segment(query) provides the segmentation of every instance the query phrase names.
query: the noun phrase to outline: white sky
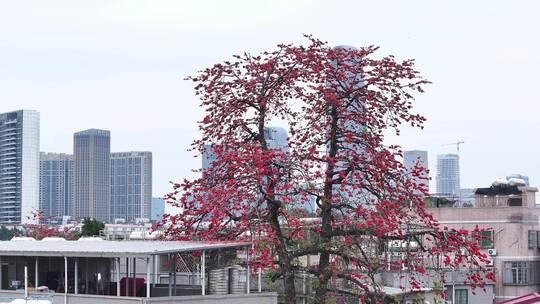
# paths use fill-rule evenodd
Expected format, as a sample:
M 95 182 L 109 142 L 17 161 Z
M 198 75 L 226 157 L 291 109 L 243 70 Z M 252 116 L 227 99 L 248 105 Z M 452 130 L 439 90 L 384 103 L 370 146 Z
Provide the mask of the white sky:
M 540 186 L 539 140 L 536 136 L 539 130 L 540 98 L 538 87 L 540 64 L 539 18 L 540 2 L 534 1 L 283 1 L 138 1 L 134 0 L 50 1 L 0 0 L 0 113 L 23 108 L 39 110 L 41 114 L 41 151 L 72 153 L 72 133 L 87 128 L 111 129 L 113 151 L 149 150 L 154 153 L 154 196 L 161 196 L 169 190 L 169 181 L 191 176 L 190 169 L 200 167 L 200 160 L 185 150 L 198 133 L 196 122 L 202 114 L 189 82 L 181 80 L 186 76 L 243 51 L 255 52 L 272 48 L 279 42 L 303 42 L 302 33 L 310 33 L 334 45 L 344 44 L 362 46 L 373 44 L 381 46 L 380 54 L 395 54 L 399 59 L 416 58 L 419 71 L 435 83 L 416 101 L 416 110 L 429 118 L 424 131 L 405 130 L 401 137 L 388 139 L 388 143 L 399 143 L 406 149 L 424 149 L 429 151 L 430 169 L 435 172 L 436 154 L 454 152 L 456 148 L 440 146 L 460 139 L 466 141 L 461 150 L 462 187 L 485 187 L 497 177 L 513 173 L 529 174 L 533 185 Z

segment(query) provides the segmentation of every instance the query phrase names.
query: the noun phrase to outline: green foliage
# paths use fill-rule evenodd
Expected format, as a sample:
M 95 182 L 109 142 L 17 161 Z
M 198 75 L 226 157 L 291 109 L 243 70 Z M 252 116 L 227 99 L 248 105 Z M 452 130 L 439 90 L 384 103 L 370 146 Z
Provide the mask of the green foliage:
M 13 229 L 9 229 L 4 226 L 1 226 L 0 229 L 0 240 L 2 241 L 6 241 L 10 240 L 15 236 L 15 232 Z
M 84 237 L 85 236 L 99 236 L 100 231 L 104 229 L 105 228 L 105 224 L 93 218 L 85 218 L 80 232 L 80 236 Z

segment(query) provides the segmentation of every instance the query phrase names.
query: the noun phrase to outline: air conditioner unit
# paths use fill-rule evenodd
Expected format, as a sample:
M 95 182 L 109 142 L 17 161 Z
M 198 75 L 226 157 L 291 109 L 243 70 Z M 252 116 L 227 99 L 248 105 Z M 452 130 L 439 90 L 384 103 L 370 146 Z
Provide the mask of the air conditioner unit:
M 497 254 L 497 253 L 496 249 L 488 249 L 487 253 L 488 253 L 489 256 L 496 256 Z
M 405 255 L 403 252 L 392 252 L 389 254 L 393 257 L 399 258 L 403 259 Z
M 394 240 L 389 242 L 389 247 L 392 248 L 401 248 L 402 244 L 402 241 L 400 240 Z
M 494 261 L 491 259 L 487 259 L 485 263 L 485 266 L 492 266 L 494 265 Z

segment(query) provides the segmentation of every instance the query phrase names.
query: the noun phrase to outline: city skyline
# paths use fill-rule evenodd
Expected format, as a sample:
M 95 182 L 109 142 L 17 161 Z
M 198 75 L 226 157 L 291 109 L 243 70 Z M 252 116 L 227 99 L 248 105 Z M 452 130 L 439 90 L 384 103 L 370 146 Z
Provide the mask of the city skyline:
M 393 54 L 400 59 L 415 58 L 419 69 L 433 82 L 414 104 L 414 111 L 428 117 L 424 131 L 404 129 L 399 137 L 389 136 L 386 142 L 401 144 L 404 150 L 416 149 L 429 151 L 430 172 L 435 172 L 436 155 L 455 152 L 455 148 L 440 146 L 458 139 L 467 142 L 461 148 L 462 187 L 485 186 L 496 178 L 517 172 L 528 175 L 533 186 L 540 180 L 540 160 L 534 155 L 539 146 L 536 141 L 523 141 L 523 135 L 540 127 L 537 117 L 540 113 L 539 94 L 534 88 L 535 73 L 540 64 L 540 43 L 533 39 L 538 23 L 534 15 L 540 4 L 533 2 L 516 5 L 501 2 L 486 9 L 486 4 L 460 1 L 440 3 L 393 3 L 390 10 L 382 3 L 349 3 L 350 10 L 343 11 L 339 6 L 329 6 L 323 1 L 278 1 L 268 4 L 241 2 L 238 7 L 218 2 L 208 6 L 197 3 L 171 2 L 149 6 L 137 2 L 129 5 L 119 2 L 105 6 L 95 3 L 66 4 L 59 10 L 37 1 L 2 3 L 0 22 L 4 29 L 0 61 L 0 96 L 3 112 L 26 108 L 41 111 L 41 150 L 71 154 L 71 136 L 74 131 L 96 127 L 112 130 L 116 137 L 110 151 L 153 151 L 155 160 L 154 196 L 162 196 L 171 190 L 170 182 L 193 176 L 190 170 L 200 166 L 200 159 L 188 150 L 193 139 L 199 137 L 196 122 L 204 115 L 190 83 L 181 79 L 214 63 L 231 58 L 232 54 L 245 51 L 255 53 L 264 49 L 272 49 L 277 43 L 303 42 L 302 33 L 312 34 L 334 45 L 381 45 L 378 55 Z M 322 23 L 318 21 L 330 15 L 341 16 Z M 478 15 L 486 16 L 478 25 Z M 379 22 L 384 11 L 386 22 Z M 433 178 L 429 187 L 436 188 Z
M 437 167 L 439 155 L 458 155 L 453 153 L 448 153 L 438 154 L 435 156 L 427 151 L 416 149 L 404 150 L 403 159 L 404 164 L 407 168 L 412 165 L 411 161 L 419 157 L 418 153 L 425 153 L 426 155 L 421 154 L 421 161 L 428 164 L 430 182 L 428 188 L 433 189 L 437 188 Z M 283 146 L 287 139 L 287 130 L 281 127 L 276 126 L 265 129 L 265 135 L 268 139 L 271 147 Z M 483 187 L 502 177 L 506 177 L 508 179 L 512 177 L 517 178 L 524 178 L 529 186 L 529 172 L 510 171 L 501 173 L 503 175 L 490 177 L 485 184 L 468 185 L 468 189 Z M 207 168 L 211 159 L 215 156 L 210 152 L 208 156 L 195 154 L 195 157 L 200 157 L 201 164 L 201 168 Z M 39 154 L 51 154 L 54 159 L 54 155 L 73 155 L 65 152 L 53 151 L 42 151 L 41 147 L 39 147 Z M 142 151 L 129 150 L 131 151 L 110 151 L 110 155 L 121 153 L 138 153 Z M 429 158 L 433 157 L 437 157 L 435 168 L 429 166 Z M 21 109 L 7 113 L 26 111 L 34 112 L 39 114 L 39 111 L 26 109 Z M 155 192 L 152 192 L 151 196 L 156 197 Z M 407 156 L 408 152 L 415 156 Z M 461 184 L 459 189 L 464 188 Z M 95 128 L 90 130 L 100 130 Z M 461 174 L 459 179 L 461 183 Z M 193 169 L 197 169 L 196 165 Z M 285 148 L 288 152 L 288 147 Z M 524 172 L 528 175 L 523 175 Z M 211 146 L 205 145 L 209 148 Z

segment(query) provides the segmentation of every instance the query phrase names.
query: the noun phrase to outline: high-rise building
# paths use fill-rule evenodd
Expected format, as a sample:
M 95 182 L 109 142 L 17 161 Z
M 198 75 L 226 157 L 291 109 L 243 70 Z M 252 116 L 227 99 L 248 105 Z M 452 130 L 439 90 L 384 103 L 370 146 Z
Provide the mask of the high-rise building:
M 357 67 L 362 60 L 362 58 L 354 56 L 354 52 L 358 50 L 355 46 L 341 45 L 333 48 L 336 52 L 345 55 L 333 60 L 333 67 L 337 70 L 345 70 L 346 79 L 336 80 L 332 81 L 331 85 L 338 92 L 345 96 L 347 91 L 354 90 L 358 90 L 366 85 L 362 73 L 354 73 L 351 68 Z M 351 153 L 358 155 L 365 155 L 365 145 L 362 140 L 354 141 L 349 141 L 342 137 L 339 144 L 340 147 L 336 155 L 337 158 L 342 160 L 336 162 L 334 166 L 336 172 L 341 171 L 346 173 L 350 164 Z M 362 204 L 369 200 L 371 194 L 364 189 L 357 188 L 350 184 L 348 185 L 335 184 L 333 187 L 340 200 L 345 203 L 352 204 Z M 353 117 L 363 112 L 365 101 L 360 98 L 348 96 L 347 107 L 340 108 L 340 114 L 344 117 L 350 115 Z M 365 125 L 353 119 L 348 119 L 338 125 L 341 134 L 351 133 L 357 136 L 365 132 Z M 330 147 L 328 142 L 327 147 L 327 154 Z M 358 181 L 352 181 L 353 184 Z
M 38 220 L 32 214 L 39 209 L 39 112 L 31 110 L 20 110 L 16 111 L 0 114 L 0 224 L 17 224 L 34 223 Z
M 417 163 L 427 170 L 429 169 L 428 164 L 428 155 L 427 151 L 417 150 L 410 150 L 408 151 L 404 151 L 403 159 L 405 168 L 410 173 Z M 428 181 L 429 175 L 426 171 L 426 174 L 423 176 L 415 178 L 415 182 L 425 184 L 429 193 L 429 179 Z
M 208 145 L 204 145 L 204 150 L 202 156 L 202 168 L 205 169 L 209 169 L 211 165 L 211 164 L 216 158 L 216 156 L 212 149 L 212 146 L 207 144 Z
M 268 148 L 278 148 L 285 152 L 289 152 L 287 131 L 280 127 L 266 127 L 264 130 L 264 136 L 267 142 Z M 209 169 L 212 163 L 217 157 L 213 151 L 211 145 L 208 144 L 204 146 L 204 150 L 202 156 L 202 169 Z
M 437 156 L 437 176 L 436 174 L 437 193 L 441 195 L 459 195 L 460 191 L 460 178 L 459 159 L 459 155 L 455 154 L 443 154 Z
M 285 129 L 278 127 L 264 127 L 264 138 L 266 139 L 268 148 L 273 149 L 279 149 L 287 154 L 289 152 L 288 139 L 287 131 Z M 207 144 L 204 146 L 204 150 L 202 154 L 202 170 L 207 170 L 211 168 L 212 162 L 216 160 L 217 156 L 213 150 L 212 145 Z M 212 175 L 204 177 L 209 181 L 213 180 L 212 179 Z
M 280 127 L 266 127 L 264 130 L 264 136 L 267 142 L 268 148 L 277 148 L 285 152 L 289 152 L 288 139 L 287 131 Z
M 122 219 L 126 222 L 131 222 L 148 221 L 150 218 L 150 211 L 152 200 L 152 152 L 120 152 L 118 153 L 111 153 L 110 169 L 110 221 L 113 222 L 118 219 Z
M 73 208 L 73 156 L 68 154 L 46 153 L 41 152 L 40 155 L 40 185 L 39 208 L 43 213 L 43 218 L 44 222 L 61 222 L 63 217 L 71 215 Z
M 150 217 L 151 221 L 161 221 L 165 212 L 165 203 L 163 198 L 158 198 L 154 197 L 153 199 L 152 197 L 151 208 L 151 215 Z
M 352 89 L 360 89 L 366 85 L 362 74 L 358 73 L 354 75 L 350 72 L 345 73 L 349 81 L 343 81 L 339 84 L 333 84 L 341 91 L 341 86 L 349 87 Z M 347 58 L 351 56 L 346 56 L 346 59 L 342 61 L 336 60 L 332 61 L 334 66 L 337 70 L 344 68 L 350 68 L 358 65 L 362 58 Z M 347 120 L 344 124 L 343 131 L 359 134 L 363 133 L 365 129 L 365 125 L 352 120 Z M 358 99 L 350 102 L 348 107 L 346 107 L 344 115 L 362 112 L 365 104 L 364 100 Z M 362 143 L 348 143 L 344 141 L 342 145 L 349 149 L 355 150 L 357 154 L 364 154 L 364 147 Z M 342 45 L 334 47 L 334 50 L 339 51 L 343 51 L 347 53 L 359 50 L 355 46 Z M 340 167 L 339 162 L 336 167 Z
M 74 219 L 81 219 L 87 217 L 95 218 L 100 221 L 109 221 L 110 179 L 110 132 L 106 130 L 92 129 L 74 133 L 74 202 L 73 215 Z

